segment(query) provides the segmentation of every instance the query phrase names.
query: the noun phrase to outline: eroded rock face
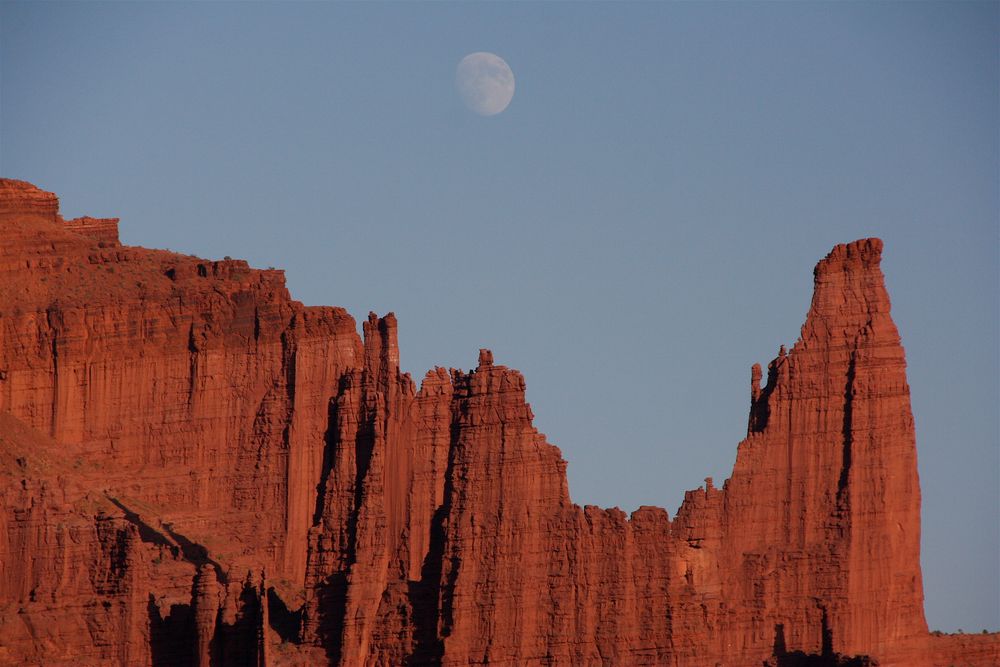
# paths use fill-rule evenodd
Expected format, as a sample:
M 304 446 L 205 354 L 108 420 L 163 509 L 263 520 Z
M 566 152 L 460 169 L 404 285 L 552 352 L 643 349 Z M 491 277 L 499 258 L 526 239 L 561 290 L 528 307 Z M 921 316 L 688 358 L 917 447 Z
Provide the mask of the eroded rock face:
M 0 664 L 236 665 L 253 664 L 429 665 L 866 665 L 998 664 L 998 636 L 929 637 L 924 619 L 919 556 L 919 485 L 905 361 L 879 267 L 882 243 L 874 238 L 836 247 L 816 268 L 814 299 L 797 344 L 751 374 L 749 426 L 730 479 L 689 492 L 673 520 L 660 508 L 643 508 L 631 514 L 571 503 L 562 455 L 534 429 L 523 378 L 482 350 L 475 371 L 433 369 L 418 386 L 399 370 L 396 318 L 370 315 L 359 337 L 354 320 L 340 308 L 307 308 L 289 298 L 281 272 L 119 245 L 116 219 L 61 220 L 55 196 L 19 181 L 0 181 Z

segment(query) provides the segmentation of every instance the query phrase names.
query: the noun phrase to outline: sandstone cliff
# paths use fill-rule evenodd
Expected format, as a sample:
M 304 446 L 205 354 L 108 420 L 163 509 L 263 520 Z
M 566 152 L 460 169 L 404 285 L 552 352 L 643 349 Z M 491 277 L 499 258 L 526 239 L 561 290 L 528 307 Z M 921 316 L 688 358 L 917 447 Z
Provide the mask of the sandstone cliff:
M 474 371 L 434 369 L 418 385 L 400 370 L 395 317 L 370 315 L 359 337 L 354 320 L 342 309 L 305 307 L 289 298 L 281 272 L 120 245 L 116 219 L 61 219 L 56 197 L 21 181 L 0 182 L 0 664 L 215 665 L 754 665 L 771 664 L 992 665 L 1000 663 L 998 636 L 930 637 L 924 621 L 919 554 L 919 483 L 904 356 L 879 267 L 882 243 L 874 238 L 836 247 L 815 269 L 815 295 L 797 344 L 751 374 L 749 425 L 729 480 L 688 492 L 675 518 L 655 507 L 626 514 L 571 503 L 561 452 L 534 429 L 521 375 L 482 350 Z

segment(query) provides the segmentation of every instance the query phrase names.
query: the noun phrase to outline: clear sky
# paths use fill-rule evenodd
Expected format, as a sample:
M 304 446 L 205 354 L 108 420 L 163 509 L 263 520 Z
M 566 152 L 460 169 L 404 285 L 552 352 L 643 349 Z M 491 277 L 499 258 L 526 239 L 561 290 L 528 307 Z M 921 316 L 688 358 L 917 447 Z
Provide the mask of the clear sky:
M 998 199 L 1000 3 L 568 4 L 2 3 L 0 18 L 0 172 L 59 193 L 66 215 L 120 215 L 124 242 L 285 268 L 292 293 L 306 303 L 346 306 L 357 318 L 393 310 L 399 317 L 403 367 L 419 378 L 432 366 L 474 367 L 479 346 L 525 373 L 538 427 L 564 451 L 574 501 L 630 509 L 652 503 L 676 511 L 685 490 L 728 475 L 746 428 L 751 363 L 766 362 L 797 337 L 811 294 L 811 268 L 834 244 L 874 235 L 885 239 L 884 270 L 908 357 L 923 491 L 923 559 L 929 624 L 941 630 L 1000 628 L 1000 469 L 998 368 Z M 483 118 L 464 108 L 454 86 L 456 64 L 475 50 L 503 56 L 516 75 L 516 93 L 506 112 Z

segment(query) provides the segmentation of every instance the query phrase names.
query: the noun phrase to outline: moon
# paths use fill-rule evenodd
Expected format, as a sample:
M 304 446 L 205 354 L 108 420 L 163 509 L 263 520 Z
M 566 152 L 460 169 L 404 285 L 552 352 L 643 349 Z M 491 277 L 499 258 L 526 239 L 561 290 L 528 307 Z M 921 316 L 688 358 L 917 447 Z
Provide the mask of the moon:
M 487 52 L 476 52 L 465 56 L 458 64 L 456 75 L 456 86 L 464 104 L 472 111 L 483 116 L 492 116 L 503 112 L 510 103 L 515 91 L 515 78 L 511 69 L 505 61 L 495 54 Z

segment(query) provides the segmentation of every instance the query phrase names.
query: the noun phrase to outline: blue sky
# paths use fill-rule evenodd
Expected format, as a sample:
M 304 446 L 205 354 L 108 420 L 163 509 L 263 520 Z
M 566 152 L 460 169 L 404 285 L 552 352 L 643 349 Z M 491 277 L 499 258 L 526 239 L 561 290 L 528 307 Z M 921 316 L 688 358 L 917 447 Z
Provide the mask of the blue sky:
M 812 267 L 834 244 L 874 235 L 886 240 L 883 267 L 908 357 L 923 493 L 923 559 L 929 624 L 938 630 L 1000 628 L 1000 515 L 998 193 L 1000 5 L 993 3 L 616 4 L 4 3 L 0 6 L 0 174 L 32 181 L 61 195 L 65 214 L 120 215 L 124 242 L 285 268 L 293 295 L 307 303 L 345 306 L 359 319 L 372 310 L 399 315 L 403 367 L 419 377 L 433 365 L 469 368 L 481 346 L 525 373 L 537 424 L 567 457 L 573 500 L 628 509 L 651 503 L 676 511 L 685 490 L 728 475 L 746 426 L 750 368 L 795 341 L 810 298 Z M 511 107 L 495 117 L 476 116 L 463 107 L 454 89 L 455 67 L 464 54 L 493 51 L 508 61 L 518 81 Z

